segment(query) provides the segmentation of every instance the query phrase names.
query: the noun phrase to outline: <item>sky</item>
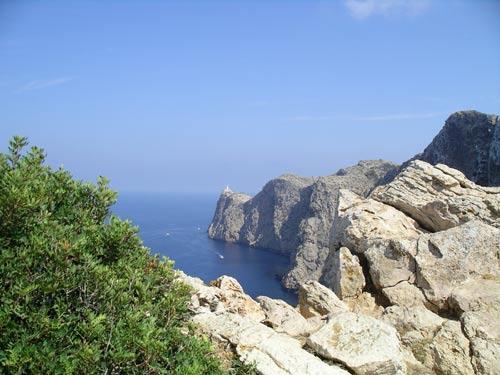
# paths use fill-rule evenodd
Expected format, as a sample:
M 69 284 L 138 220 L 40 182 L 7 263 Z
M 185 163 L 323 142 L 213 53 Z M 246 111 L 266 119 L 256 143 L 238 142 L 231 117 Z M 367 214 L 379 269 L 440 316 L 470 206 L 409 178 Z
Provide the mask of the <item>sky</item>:
M 50 165 L 67 168 L 76 178 L 95 182 L 97 175 L 107 176 L 116 191 L 217 193 L 228 184 L 233 190 L 255 193 L 270 179 L 286 172 L 315 177 L 330 174 L 359 160 L 379 158 L 401 162 L 422 151 L 442 127 L 447 117 L 456 110 L 472 109 L 500 114 L 500 1 L 465 0 L 224 1 L 0 1 L 0 150 L 5 151 L 10 137 L 15 134 L 27 136 L 31 144 L 44 147 Z

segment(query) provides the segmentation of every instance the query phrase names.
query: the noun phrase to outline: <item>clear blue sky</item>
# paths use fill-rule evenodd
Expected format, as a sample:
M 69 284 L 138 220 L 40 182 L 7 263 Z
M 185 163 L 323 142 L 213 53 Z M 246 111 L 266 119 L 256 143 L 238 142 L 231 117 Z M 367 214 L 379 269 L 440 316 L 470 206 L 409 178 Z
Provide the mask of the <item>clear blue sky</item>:
M 10 136 L 19 133 L 47 150 L 49 162 L 56 167 L 62 164 L 78 178 L 94 181 L 97 175 L 108 175 L 115 190 L 217 192 L 228 183 L 233 189 L 254 193 L 269 179 L 288 171 L 304 175 L 324 175 L 362 159 L 382 158 L 400 162 L 414 155 L 430 142 L 451 112 L 462 109 L 475 109 L 489 113 L 500 113 L 500 1 L 381 0 L 377 1 L 110 1 L 4 1 L 0 1 L 0 138 L 3 151 Z

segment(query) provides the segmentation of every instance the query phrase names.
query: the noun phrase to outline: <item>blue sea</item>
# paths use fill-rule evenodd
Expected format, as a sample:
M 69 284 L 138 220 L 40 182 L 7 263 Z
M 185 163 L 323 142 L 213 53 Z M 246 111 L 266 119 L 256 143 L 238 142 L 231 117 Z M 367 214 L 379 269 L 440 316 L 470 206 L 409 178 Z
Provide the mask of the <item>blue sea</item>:
M 199 277 L 206 282 L 213 280 L 222 275 L 233 276 L 240 282 L 246 292 L 253 297 L 263 295 L 284 300 L 292 304 L 297 304 L 297 295 L 281 287 L 279 278 L 289 267 L 289 258 L 272 252 L 241 245 L 212 240 L 207 235 L 207 229 L 213 215 L 218 197 L 216 195 L 159 193 L 120 193 L 117 204 L 113 208 L 113 212 L 123 219 L 130 219 L 140 230 L 140 235 L 144 243 L 153 252 L 166 256 L 175 261 L 175 267 L 190 275 Z

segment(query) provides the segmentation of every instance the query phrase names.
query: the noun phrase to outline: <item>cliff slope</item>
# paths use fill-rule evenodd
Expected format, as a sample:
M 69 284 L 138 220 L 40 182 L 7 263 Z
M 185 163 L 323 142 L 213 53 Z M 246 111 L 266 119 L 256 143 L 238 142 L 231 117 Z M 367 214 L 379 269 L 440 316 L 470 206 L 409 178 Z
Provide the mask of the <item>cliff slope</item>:
M 480 185 L 487 186 L 500 186 L 500 121 L 498 115 L 490 115 L 471 110 L 472 111 L 461 111 L 454 113 L 447 119 L 443 128 L 421 154 L 416 155 L 414 159 L 422 160 L 434 165 L 440 163 L 459 170 L 466 175 L 468 179 Z
M 357 165 L 343 169 L 330 176 L 315 178 L 306 178 L 287 174 L 271 180 L 254 198 L 225 189 L 219 198 L 213 220 L 208 229 L 209 236 L 214 239 L 236 242 L 280 252 L 291 256 L 292 270 L 284 277 L 284 284 L 290 288 L 297 288 L 299 283 L 307 279 L 319 279 L 324 261 L 328 253 L 328 240 L 339 189 L 349 189 L 365 197 L 377 184 L 380 179 L 397 166 L 393 163 L 380 160 L 360 161 Z

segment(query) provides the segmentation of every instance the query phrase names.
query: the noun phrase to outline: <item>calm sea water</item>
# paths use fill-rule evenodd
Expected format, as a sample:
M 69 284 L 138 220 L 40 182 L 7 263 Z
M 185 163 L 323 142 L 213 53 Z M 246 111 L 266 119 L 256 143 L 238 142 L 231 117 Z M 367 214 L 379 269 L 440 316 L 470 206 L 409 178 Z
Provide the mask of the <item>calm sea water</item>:
M 296 304 L 297 296 L 281 287 L 279 278 L 287 269 L 290 261 L 287 257 L 264 250 L 212 240 L 207 237 L 207 229 L 212 217 L 218 197 L 214 195 L 188 194 L 175 194 L 123 193 L 119 195 L 118 202 L 113 208 L 113 212 L 123 219 L 129 219 L 140 228 L 140 234 L 146 246 L 156 253 L 166 256 L 175 261 L 175 267 L 190 275 L 199 277 L 206 282 L 213 280 L 222 275 L 234 276 L 241 284 L 247 293 L 253 297 L 261 295 L 282 299 L 292 304 Z

